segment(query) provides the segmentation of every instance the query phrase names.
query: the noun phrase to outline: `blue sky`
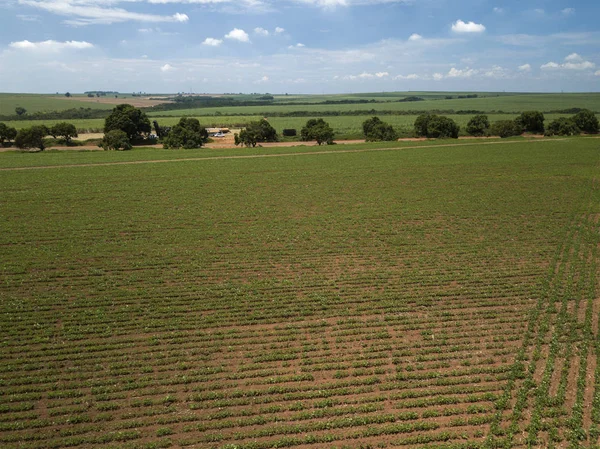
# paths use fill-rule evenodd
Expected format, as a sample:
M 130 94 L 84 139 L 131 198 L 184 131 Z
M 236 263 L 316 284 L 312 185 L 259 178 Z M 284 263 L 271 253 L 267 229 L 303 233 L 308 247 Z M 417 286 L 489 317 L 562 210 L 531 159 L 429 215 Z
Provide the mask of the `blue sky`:
M 81 92 L 89 90 L 164 92 L 210 92 L 331 93 L 424 90 L 510 91 L 600 91 L 600 2 L 596 0 L 525 0 L 519 1 L 453 0 L 0 0 L 0 92 Z

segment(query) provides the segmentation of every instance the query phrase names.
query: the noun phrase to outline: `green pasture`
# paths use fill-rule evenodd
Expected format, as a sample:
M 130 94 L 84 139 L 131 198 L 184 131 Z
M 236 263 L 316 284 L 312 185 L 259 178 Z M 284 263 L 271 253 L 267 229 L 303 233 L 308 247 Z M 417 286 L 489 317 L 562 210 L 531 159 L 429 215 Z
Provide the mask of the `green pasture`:
M 537 140 L 513 139 L 488 142 L 405 143 L 218 150 L 137 149 L 129 152 L 84 152 L 0 153 L 0 297 L 0 446 L 4 449 L 120 448 L 135 449 L 195 447 L 222 449 L 253 449 L 323 447 L 395 447 L 465 449 L 540 447 L 595 447 L 600 433 L 600 359 L 598 306 L 600 185 L 598 139 L 578 138 Z
M 99 103 L 78 101 L 79 98 L 84 98 L 84 95 L 74 95 L 70 98 L 67 98 L 62 95 L 21 94 L 14 94 L 0 93 L 0 115 L 15 115 L 15 107 L 24 107 L 30 113 L 38 112 L 59 111 L 74 108 L 81 108 L 104 109 L 109 110 L 115 106 Z

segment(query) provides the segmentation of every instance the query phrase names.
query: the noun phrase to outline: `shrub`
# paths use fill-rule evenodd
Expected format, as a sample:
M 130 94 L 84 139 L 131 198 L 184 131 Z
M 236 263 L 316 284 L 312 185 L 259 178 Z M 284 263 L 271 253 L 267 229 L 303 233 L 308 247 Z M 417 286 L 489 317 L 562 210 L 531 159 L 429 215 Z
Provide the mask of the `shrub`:
M 297 130 L 295 129 L 283 129 L 282 134 L 285 137 L 292 137 L 297 136 Z
M 544 116 L 542 112 L 536 111 L 525 111 L 515 120 L 518 125 L 520 125 L 523 131 L 528 132 L 542 134 L 544 133 Z
M 491 126 L 490 130 L 490 134 L 498 137 L 504 138 L 521 135 L 522 129 L 520 125 L 513 120 L 501 120 L 496 122 Z
M 208 139 L 208 134 L 205 128 L 201 126 L 198 120 L 194 118 L 181 118 L 178 124 L 172 127 L 168 135 L 164 138 L 163 142 L 164 148 L 183 148 L 187 149 L 200 148 Z
M 307 121 L 306 125 L 302 128 L 301 133 L 301 140 L 304 141 L 316 140 L 319 146 L 320 144 L 325 143 L 329 145 L 333 144 L 334 132 L 330 125 L 321 118 L 317 119 L 311 119 Z
M 460 128 L 455 121 L 445 116 L 434 116 L 429 122 L 427 126 L 427 137 L 436 138 L 458 138 Z
M 112 130 L 105 134 L 99 146 L 105 150 L 130 150 L 132 147 L 129 139 L 127 135 L 124 131 L 120 130 Z
M 584 109 L 577 113 L 573 118 L 574 122 L 581 131 L 592 134 L 598 133 L 600 129 L 599 121 L 595 114 L 591 110 Z
M 580 135 L 580 129 L 577 125 L 573 118 L 569 118 L 561 117 L 551 122 L 548 126 L 545 132 L 545 136 L 552 136 L 556 135 L 565 136 Z
M 476 115 L 470 119 L 467 125 L 466 130 L 469 135 L 476 136 L 484 136 L 490 128 L 490 124 L 487 115 Z
M 44 138 L 48 135 L 48 129 L 44 126 L 32 126 L 32 127 L 19 130 L 15 138 L 15 145 L 19 148 L 25 149 L 26 148 L 39 148 L 42 152 L 45 148 Z
M 398 139 L 398 135 L 391 125 L 387 123 L 382 121 L 377 117 L 373 117 L 363 122 L 363 132 L 367 141 L 394 141 Z

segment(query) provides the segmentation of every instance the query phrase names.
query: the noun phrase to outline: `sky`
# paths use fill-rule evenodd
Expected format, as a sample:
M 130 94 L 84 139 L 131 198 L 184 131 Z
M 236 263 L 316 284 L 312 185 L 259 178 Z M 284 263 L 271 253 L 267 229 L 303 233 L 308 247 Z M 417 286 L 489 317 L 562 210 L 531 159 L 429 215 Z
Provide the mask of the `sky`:
M 160 93 L 346 93 L 396 91 L 469 91 L 600 92 L 600 0 L 165 0 L 0 0 L 0 92 L 64 93 L 97 90 Z

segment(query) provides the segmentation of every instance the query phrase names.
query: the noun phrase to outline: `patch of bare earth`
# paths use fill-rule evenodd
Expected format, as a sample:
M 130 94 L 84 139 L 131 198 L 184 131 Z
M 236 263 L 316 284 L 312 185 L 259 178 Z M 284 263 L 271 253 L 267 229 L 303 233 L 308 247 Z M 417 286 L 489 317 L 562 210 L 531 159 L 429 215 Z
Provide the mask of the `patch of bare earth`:
M 168 103 L 172 103 L 172 101 L 165 99 L 159 99 L 147 97 L 124 98 L 116 97 L 64 97 L 56 97 L 59 99 L 76 103 L 93 103 L 115 105 L 123 104 L 125 103 L 133 106 L 142 108 L 147 107 L 152 107 L 161 104 Z M 79 107 L 75 103 L 73 107 Z

